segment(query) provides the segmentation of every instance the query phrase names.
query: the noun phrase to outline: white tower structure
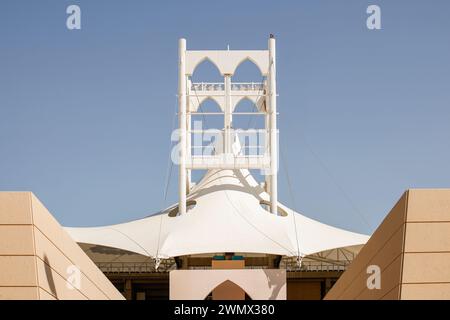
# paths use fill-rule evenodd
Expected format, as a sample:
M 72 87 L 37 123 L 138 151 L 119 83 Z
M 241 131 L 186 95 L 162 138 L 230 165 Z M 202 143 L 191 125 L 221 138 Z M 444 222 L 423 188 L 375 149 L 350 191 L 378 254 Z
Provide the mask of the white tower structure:
M 155 214 L 136 220 L 114 225 L 88 228 L 65 228 L 78 243 L 128 251 L 144 257 L 153 257 L 155 269 L 163 262 L 166 271 L 173 267 L 172 260 L 184 260 L 188 264 L 190 258 L 212 257 L 218 253 L 237 253 L 253 258 L 264 256 L 273 262 L 272 256 L 282 257 L 288 263 L 296 258 L 298 271 L 304 258 L 308 261 L 326 261 L 339 267 L 358 251 L 359 246 L 367 241 L 367 236 L 332 227 L 309 218 L 277 201 L 277 112 L 275 39 L 271 36 L 268 42 L 268 50 L 248 50 L 198 51 L 186 50 L 186 40 L 179 39 L 179 80 L 178 84 L 179 122 L 179 204 L 175 203 Z M 265 118 L 263 129 L 242 130 L 233 126 L 233 116 L 246 113 L 236 111 L 236 107 L 242 99 L 249 99 L 256 107 L 256 113 Z M 208 99 L 215 100 L 221 109 L 213 115 L 223 115 L 224 122 L 218 130 L 212 131 L 191 126 L 191 117 L 205 115 L 200 106 Z M 224 80 L 218 83 L 192 82 L 192 76 L 196 67 L 206 59 L 210 60 L 218 69 Z M 233 77 L 239 65 L 246 60 L 253 62 L 261 72 L 263 81 L 246 83 L 233 82 Z M 251 173 L 254 168 L 266 174 L 265 189 L 255 180 Z M 192 170 L 206 170 L 206 174 L 195 186 L 191 181 L 190 174 Z M 189 268 L 185 263 L 174 265 L 177 269 Z M 117 256 L 113 253 L 110 261 L 116 261 Z M 244 136 L 247 145 L 240 140 Z M 124 256 L 120 250 L 117 255 Z
M 186 49 L 186 39 L 179 39 L 179 77 L 178 88 L 179 124 L 179 214 L 186 214 L 186 197 L 191 187 L 191 170 L 226 169 L 258 169 L 266 174 L 266 189 L 270 196 L 270 211 L 274 214 L 278 214 L 277 186 L 278 156 L 276 68 L 275 38 L 271 35 L 268 42 L 268 50 L 209 50 L 199 51 Z M 206 99 L 212 99 L 216 101 L 220 108 L 224 118 L 223 129 L 215 133 L 208 132 L 191 128 L 191 116 L 200 114 L 199 107 Z M 265 128 L 261 130 L 242 130 L 233 128 L 233 117 L 237 104 L 243 99 L 248 99 L 255 103 L 259 113 L 265 116 Z M 206 59 L 212 62 L 219 70 L 224 79 L 222 83 L 193 83 L 191 78 L 197 66 Z M 232 77 L 240 64 L 247 60 L 252 61 L 260 70 L 263 77 L 263 82 L 241 83 L 232 83 Z M 216 141 L 213 153 L 207 153 L 210 149 L 203 145 L 205 135 L 215 135 Z M 256 144 L 241 147 L 238 141 L 243 136 L 247 137 L 250 142 Z

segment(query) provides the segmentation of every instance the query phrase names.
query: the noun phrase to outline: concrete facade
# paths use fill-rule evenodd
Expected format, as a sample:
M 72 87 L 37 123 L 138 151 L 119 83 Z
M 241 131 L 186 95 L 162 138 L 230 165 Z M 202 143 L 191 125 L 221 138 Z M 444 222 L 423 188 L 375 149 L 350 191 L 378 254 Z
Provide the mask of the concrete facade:
M 157 279 L 161 284 L 160 289 L 170 287 L 170 299 L 205 299 L 212 291 L 213 299 L 242 299 L 248 297 L 252 299 L 320 299 L 338 277 L 339 279 L 324 298 L 329 300 L 342 299 L 450 299 L 450 190 L 408 190 L 399 200 L 342 276 L 336 274 L 333 278 L 310 272 L 291 280 L 290 284 L 286 285 L 286 269 L 246 269 L 244 260 L 211 261 L 213 270 L 175 270 L 170 272 L 170 285 L 168 279 Z M 0 192 L 0 284 L 0 299 L 125 299 L 122 295 L 59 224 L 37 198 L 31 192 Z M 374 265 L 380 268 L 381 289 L 368 289 L 367 282 L 369 276 L 367 268 Z M 133 298 L 132 283 L 128 278 L 121 289 L 129 300 Z M 79 287 L 70 287 L 74 265 L 79 269 Z M 143 283 L 135 282 L 136 299 L 140 299 L 146 288 Z M 326 281 L 316 281 L 320 278 Z
M 373 235 L 347 270 L 340 278 L 324 299 L 330 300 L 339 299 L 386 299 L 390 300 L 405 299 L 450 299 L 450 190 L 446 189 L 417 189 L 407 191 L 397 203 Z M 366 269 L 372 265 L 379 266 L 381 273 L 381 289 L 370 289 L 366 286 L 369 275 Z
M 7 299 L 29 299 L 33 300 L 58 299 L 99 299 L 125 299 L 120 293 L 65 231 L 36 197 L 30 192 L 0 192 L 0 300 Z

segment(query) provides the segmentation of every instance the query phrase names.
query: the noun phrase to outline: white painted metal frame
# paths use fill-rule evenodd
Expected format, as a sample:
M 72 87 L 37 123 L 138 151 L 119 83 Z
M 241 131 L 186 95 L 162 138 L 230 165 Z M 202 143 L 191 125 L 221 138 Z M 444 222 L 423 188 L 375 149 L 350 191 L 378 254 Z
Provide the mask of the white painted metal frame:
M 278 214 L 277 182 L 278 160 L 277 145 L 278 139 L 276 117 L 277 117 L 276 98 L 275 38 L 271 37 L 268 44 L 269 50 L 240 50 L 196 51 L 186 50 L 186 39 L 179 39 L 179 83 L 178 87 L 179 107 L 180 152 L 179 171 L 179 214 L 186 214 L 186 196 L 189 192 L 191 184 L 191 170 L 204 169 L 260 169 L 269 174 L 266 182 L 271 198 L 271 210 L 272 214 Z M 269 150 L 262 155 L 248 155 L 236 154 L 232 147 L 235 133 L 233 129 L 233 114 L 236 107 L 242 99 L 248 99 L 256 105 L 259 114 L 266 114 L 266 135 L 265 140 Z M 200 114 L 198 110 L 201 104 L 209 99 L 215 100 L 224 114 L 224 124 L 222 137 L 223 143 L 223 150 L 213 155 L 193 156 L 191 150 L 191 115 Z M 232 83 L 232 77 L 239 65 L 246 60 L 251 60 L 268 80 L 261 83 Z M 210 60 L 224 77 L 224 83 L 192 83 L 190 78 L 199 64 L 205 60 Z

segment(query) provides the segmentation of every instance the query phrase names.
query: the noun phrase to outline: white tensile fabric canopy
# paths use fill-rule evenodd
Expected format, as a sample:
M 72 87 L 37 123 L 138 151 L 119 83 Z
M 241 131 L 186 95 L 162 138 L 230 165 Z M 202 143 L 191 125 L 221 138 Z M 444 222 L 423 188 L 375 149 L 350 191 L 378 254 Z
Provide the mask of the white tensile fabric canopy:
M 279 210 L 282 214 L 277 216 L 265 210 L 261 204 L 269 201 L 269 196 L 253 178 L 248 170 L 210 170 L 188 195 L 188 212 L 183 215 L 177 215 L 177 205 L 172 206 L 162 212 L 142 219 L 120 224 L 100 227 L 78 228 L 65 228 L 76 242 L 117 248 L 156 258 L 167 258 L 186 255 L 229 252 L 246 253 L 258 253 L 288 256 L 304 256 L 332 249 L 365 244 L 369 237 L 330 226 L 308 218 L 279 203 Z

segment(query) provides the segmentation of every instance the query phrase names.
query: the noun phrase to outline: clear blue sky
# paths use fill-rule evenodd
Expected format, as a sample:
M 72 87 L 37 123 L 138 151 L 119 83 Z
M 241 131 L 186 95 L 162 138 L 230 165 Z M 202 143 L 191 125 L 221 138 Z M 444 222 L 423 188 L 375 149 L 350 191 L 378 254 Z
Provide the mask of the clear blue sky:
M 177 85 L 177 38 L 187 37 L 188 49 L 225 49 L 228 43 L 232 49 L 266 49 L 268 33 L 274 33 L 277 37 L 280 138 L 295 196 L 296 209 L 308 216 L 333 225 L 364 233 L 372 232 L 406 188 L 450 187 L 450 1 L 424 1 L 206 1 L 34 1 L 2 0 L 0 6 L 0 190 L 32 190 L 64 226 L 105 225 L 142 217 L 157 211 L 164 206 L 163 195 Z M 82 9 L 82 31 L 69 31 L 66 27 L 66 6 L 77 3 Z M 382 31 L 369 31 L 366 27 L 366 9 L 369 4 L 379 4 L 382 11 Z M 283 169 L 280 173 L 280 200 L 292 206 Z M 176 201 L 176 174 L 172 176 L 167 204 Z

